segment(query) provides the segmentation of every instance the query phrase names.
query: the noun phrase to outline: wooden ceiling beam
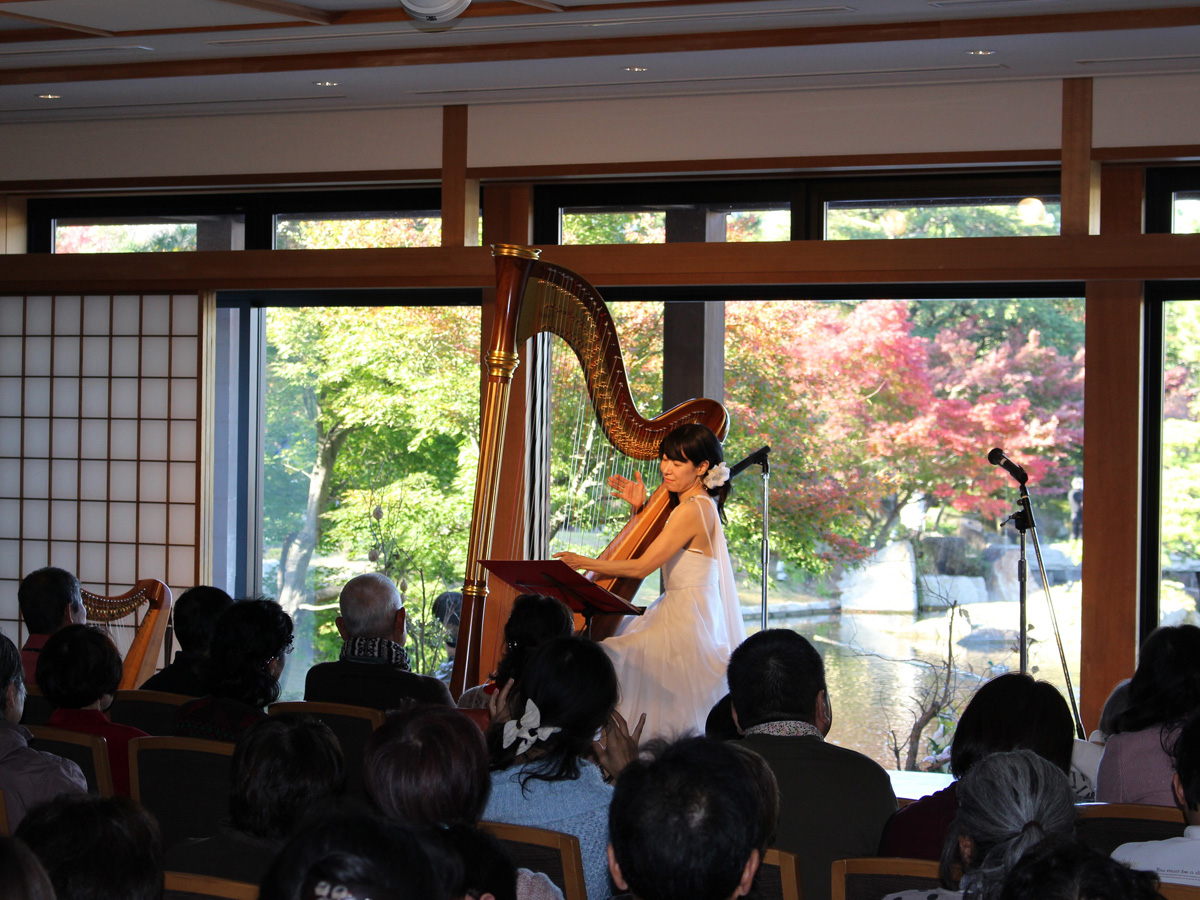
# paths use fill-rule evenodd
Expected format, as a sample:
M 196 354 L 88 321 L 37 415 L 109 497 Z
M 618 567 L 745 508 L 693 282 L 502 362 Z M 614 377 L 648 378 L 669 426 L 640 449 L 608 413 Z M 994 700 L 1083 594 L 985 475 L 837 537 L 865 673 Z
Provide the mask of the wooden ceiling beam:
M 0 18 L 4 18 L 27 23 L 40 25 L 55 29 L 101 37 L 112 37 L 116 35 L 112 32 L 78 24 L 36 17 L 9 11 L 0 8 Z M 62 34 L 55 36 L 61 40 Z
M 317 25 L 333 25 L 339 18 L 340 13 L 318 9 L 289 2 L 285 0 L 218 0 L 218 2 L 244 7 L 297 19 Z

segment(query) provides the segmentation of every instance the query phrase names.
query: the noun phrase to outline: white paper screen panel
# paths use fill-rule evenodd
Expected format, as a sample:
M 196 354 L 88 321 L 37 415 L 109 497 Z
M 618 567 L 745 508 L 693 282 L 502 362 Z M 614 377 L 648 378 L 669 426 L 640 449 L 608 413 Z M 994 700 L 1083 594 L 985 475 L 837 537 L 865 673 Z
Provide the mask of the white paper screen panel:
M 197 295 L 87 295 L 77 296 L 0 296 L 0 629 L 17 641 L 24 639 L 17 603 L 19 578 L 40 566 L 54 565 L 76 572 L 85 588 L 104 596 L 124 592 L 140 577 L 165 580 L 175 594 L 199 582 L 199 518 L 200 410 L 203 304 Z

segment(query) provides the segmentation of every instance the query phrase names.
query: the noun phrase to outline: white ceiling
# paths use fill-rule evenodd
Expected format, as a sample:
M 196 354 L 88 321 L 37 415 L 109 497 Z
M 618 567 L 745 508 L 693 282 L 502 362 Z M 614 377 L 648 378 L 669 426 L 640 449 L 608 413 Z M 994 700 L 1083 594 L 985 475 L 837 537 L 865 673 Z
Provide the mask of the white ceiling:
M 0 0 L 0 122 L 69 121 L 82 119 L 521 102 L 540 100 L 773 91 L 839 87 L 1190 72 L 1200 71 L 1200 3 L 1195 0 L 679 0 L 559 0 L 564 12 L 543 11 L 509 0 L 476 0 L 468 12 L 438 32 L 422 30 L 391 0 L 317 0 L 301 5 L 275 0 Z

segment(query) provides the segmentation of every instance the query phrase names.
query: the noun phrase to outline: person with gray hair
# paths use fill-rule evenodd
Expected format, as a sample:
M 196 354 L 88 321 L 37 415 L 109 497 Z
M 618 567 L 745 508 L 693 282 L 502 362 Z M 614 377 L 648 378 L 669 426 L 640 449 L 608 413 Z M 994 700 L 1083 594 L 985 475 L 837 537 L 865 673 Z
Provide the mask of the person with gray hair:
M 15 644 L 4 634 L 0 632 L 0 789 L 3 793 L 9 828 L 15 828 L 31 808 L 65 793 L 82 793 L 87 791 L 86 779 L 76 763 L 29 747 L 33 734 L 19 723 L 23 713 L 25 697 L 25 685 L 21 658 Z
M 339 598 L 340 613 L 335 624 L 344 641 L 338 661 L 316 664 L 306 676 L 305 700 L 348 704 L 388 710 L 409 701 L 454 706 L 447 685 L 435 678 L 411 672 L 405 645 L 407 637 L 406 612 L 396 585 L 382 573 L 368 573 L 354 577 L 345 584 Z
M 967 900 L 998 900 L 1007 875 L 1024 855 L 1049 836 L 1072 836 L 1075 822 L 1074 794 L 1062 769 L 1027 749 L 993 754 L 976 763 L 958 784 L 959 811 L 956 819 L 946 838 L 940 866 L 941 891 L 913 890 L 889 895 L 885 900 L 934 900 L 963 897 Z M 954 889 L 953 866 L 962 865 L 963 874 L 958 891 Z

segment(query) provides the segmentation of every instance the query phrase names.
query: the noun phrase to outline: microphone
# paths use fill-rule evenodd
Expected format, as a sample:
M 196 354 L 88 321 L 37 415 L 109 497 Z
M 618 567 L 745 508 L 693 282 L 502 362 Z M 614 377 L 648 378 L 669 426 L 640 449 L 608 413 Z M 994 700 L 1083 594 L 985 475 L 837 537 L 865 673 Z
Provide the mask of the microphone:
M 989 453 L 987 459 L 993 465 L 998 465 L 1003 467 L 1020 485 L 1024 485 L 1028 479 L 1028 475 L 1024 469 L 1018 464 L 1009 459 L 1001 448 L 993 448 Z

